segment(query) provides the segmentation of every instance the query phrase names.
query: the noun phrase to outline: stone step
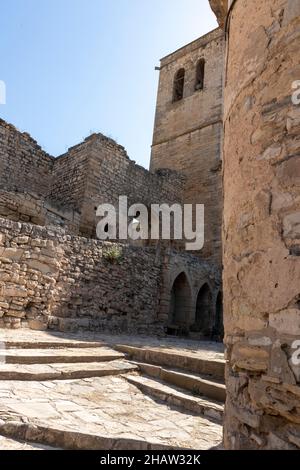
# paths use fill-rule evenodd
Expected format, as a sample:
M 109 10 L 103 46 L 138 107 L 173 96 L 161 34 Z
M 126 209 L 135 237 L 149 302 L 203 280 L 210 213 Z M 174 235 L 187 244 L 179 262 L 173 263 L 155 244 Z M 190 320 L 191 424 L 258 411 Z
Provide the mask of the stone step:
M 163 381 L 174 385 L 198 395 L 202 395 L 206 397 L 211 398 L 220 402 L 225 402 L 226 396 L 226 388 L 224 383 L 219 382 L 212 380 L 210 376 L 202 376 L 183 372 L 155 365 L 137 362 L 134 362 L 142 372 L 151 377 L 157 378 Z
M 139 367 L 126 361 L 118 360 L 100 363 L 92 362 L 87 363 L 47 364 L 0 364 L 0 380 L 25 380 L 34 381 L 59 380 L 78 379 L 92 377 L 99 377 L 111 375 L 117 375 L 137 371 Z
M 49 449 L 53 446 L 66 450 L 97 450 L 118 451 L 122 450 L 126 451 L 131 450 L 178 450 L 178 446 L 156 443 L 154 437 L 153 441 L 149 440 L 128 437 L 116 436 L 111 436 L 75 431 L 68 429 L 63 429 L 58 426 L 56 428 L 54 425 L 44 426 L 36 423 L 33 425 L 29 423 L 24 424 L 13 422 L 6 425 L 0 424 L 0 432 L 7 438 L 14 439 L 15 442 L 14 436 L 17 436 L 17 440 L 22 440 L 26 442 L 30 442 L 28 450 L 36 450 L 37 444 Z M 208 451 L 209 447 L 204 449 Z
M 211 399 L 196 397 L 184 390 L 177 387 L 170 387 L 158 379 L 155 380 L 151 378 L 142 376 L 132 375 L 126 375 L 126 380 L 133 385 L 140 389 L 144 393 L 156 398 L 157 398 L 170 405 L 176 406 L 192 412 L 198 415 L 202 415 L 207 418 L 221 422 L 223 418 L 224 407 L 222 403 Z
M 194 373 L 209 375 L 217 379 L 224 380 L 225 370 L 225 360 L 219 359 L 214 359 L 206 357 L 200 357 L 186 351 L 181 353 L 177 351 L 175 352 L 144 347 L 138 347 L 122 344 L 116 344 L 115 349 L 124 353 L 132 359 L 145 363 L 155 364 L 183 370 Z
M 56 349 L 65 348 L 88 348 L 103 347 L 103 343 L 99 342 L 80 341 L 76 340 L 60 341 L 39 341 L 35 342 L 31 341 L 11 341 L 9 340 L 2 343 L 6 349 L 43 349 L 58 348 Z
M 84 348 L 80 349 L 76 348 L 65 348 L 59 349 L 55 348 L 51 349 L 9 349 L 5 350 L 1 349 L 0 354 L 0 363 L 15 364 L 38 364 L 61 363 L 76 363 L 99 362 L 110 361 L 124 358 L 124 354 L 115 351 L 109 348 L 101 348 Z

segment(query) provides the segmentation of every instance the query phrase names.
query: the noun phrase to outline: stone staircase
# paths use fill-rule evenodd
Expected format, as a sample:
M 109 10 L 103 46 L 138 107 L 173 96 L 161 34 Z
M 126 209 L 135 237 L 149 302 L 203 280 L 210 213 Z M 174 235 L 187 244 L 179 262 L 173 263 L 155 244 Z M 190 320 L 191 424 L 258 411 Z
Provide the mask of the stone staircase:
M 223 381 L 224 361 L 211 358 L 205 359 L 192 354 L 169 350 L 159 350 L 149 347 L 120 344 L 112 346 L 113 341 L 84 341 L 77 338 L 66 339 L 61 336 L 51 338 L 50 334 L 34 332 L 31 337 L 27 333 L 25 339 L 15 339 L 10 337 L 3 342 L 5 348 L 0 353 L 0 449 L 8 448 L 99 449 L 183 449 L 196 448 L 200 450 L 219 447 L 222 439 L 222 418 L 225 389 Z
M 79 379 L 91 377 L 99 377 L 109 375 L 116 375 L 137 370 L 137 366 L 124 360 L 124 354 L 117 352 L 105 347 L 101 343 L 76 342 L 72 344 L 68 343 L 57 344 L 57 342 L 40 344 L 37 347 L 35 343 L 11 343 L 7 342 L 5 346 L 5 363 L 0 364 L 0 380 L 34 380 L 38 381 L 51 380 L 56 380 Z
M 187 354 L 174 353 L 171 351 L 159 351 L 150 348 L 136 347 L 125 345 L 117 345 L 116 349 L 125 353 L 134 365 L 138 366 L 141 376 L 126 374 L 126 379 L 145 393 L 158 398 L 162 400 L 170 405 L 179 406 L 185 409 L 217 420 L 222 422 L 226 391 L 224 381 L 224 371 L 225 361 L 218 359 L 204 359 Z

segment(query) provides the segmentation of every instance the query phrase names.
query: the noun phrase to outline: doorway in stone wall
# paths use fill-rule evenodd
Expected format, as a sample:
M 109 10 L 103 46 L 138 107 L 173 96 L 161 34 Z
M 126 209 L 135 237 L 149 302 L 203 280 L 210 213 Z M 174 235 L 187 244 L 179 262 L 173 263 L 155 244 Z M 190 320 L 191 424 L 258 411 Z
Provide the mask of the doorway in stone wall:
M 195 323 L 191 326 L 191 331 L 198 333 L 203 338 L 211 338 L 212 334 L 212 298 L 211 291 L 209 286 L 206 282 L 200 289 L 197 297 L 195 317 Z
M 188 333 L 188 326 L 190 318 L 191 290 L 186 274 L 182 271 L 176 278 L 173 284 L 171 291 L 169 322 L 167 330 L 168 334 L 182 335 Z

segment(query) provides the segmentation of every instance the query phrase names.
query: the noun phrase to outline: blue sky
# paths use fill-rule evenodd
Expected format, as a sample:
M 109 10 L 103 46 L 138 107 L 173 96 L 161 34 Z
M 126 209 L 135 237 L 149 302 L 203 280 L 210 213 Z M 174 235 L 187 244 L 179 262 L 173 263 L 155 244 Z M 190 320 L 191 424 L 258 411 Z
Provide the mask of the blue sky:
M 150 153 L 158 78 L 158 72 L 154 70 L 160 58 L 216 27 L 216 22 L 207 0 L 1 0 L 0 28 L 1 32 L 0 51 L 1 62 L 0 77 L 6 84 L 6 105 L 0 105 L 0 116 L 23 131 L 29 132 L 47 152 L 56 156 L 65 152 L 67 148 L 81 141 L 92 132 L 101 132 L 112 137 L 125 146 L 131 159 L 148 168 Z

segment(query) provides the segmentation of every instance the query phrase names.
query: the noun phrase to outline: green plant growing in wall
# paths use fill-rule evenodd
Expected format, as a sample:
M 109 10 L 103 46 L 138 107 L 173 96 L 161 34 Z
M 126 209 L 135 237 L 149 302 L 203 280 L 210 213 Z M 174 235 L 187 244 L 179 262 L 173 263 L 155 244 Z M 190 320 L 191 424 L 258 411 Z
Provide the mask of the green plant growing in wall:
M 121 247 L 117 246 L 111 246 L 113 247 L 106 248 L 103 252 L 103 258 L 107 261 L 112 264 L 120 264 L 120 263 L 122 260 L 123 256 L 123 252 Z

